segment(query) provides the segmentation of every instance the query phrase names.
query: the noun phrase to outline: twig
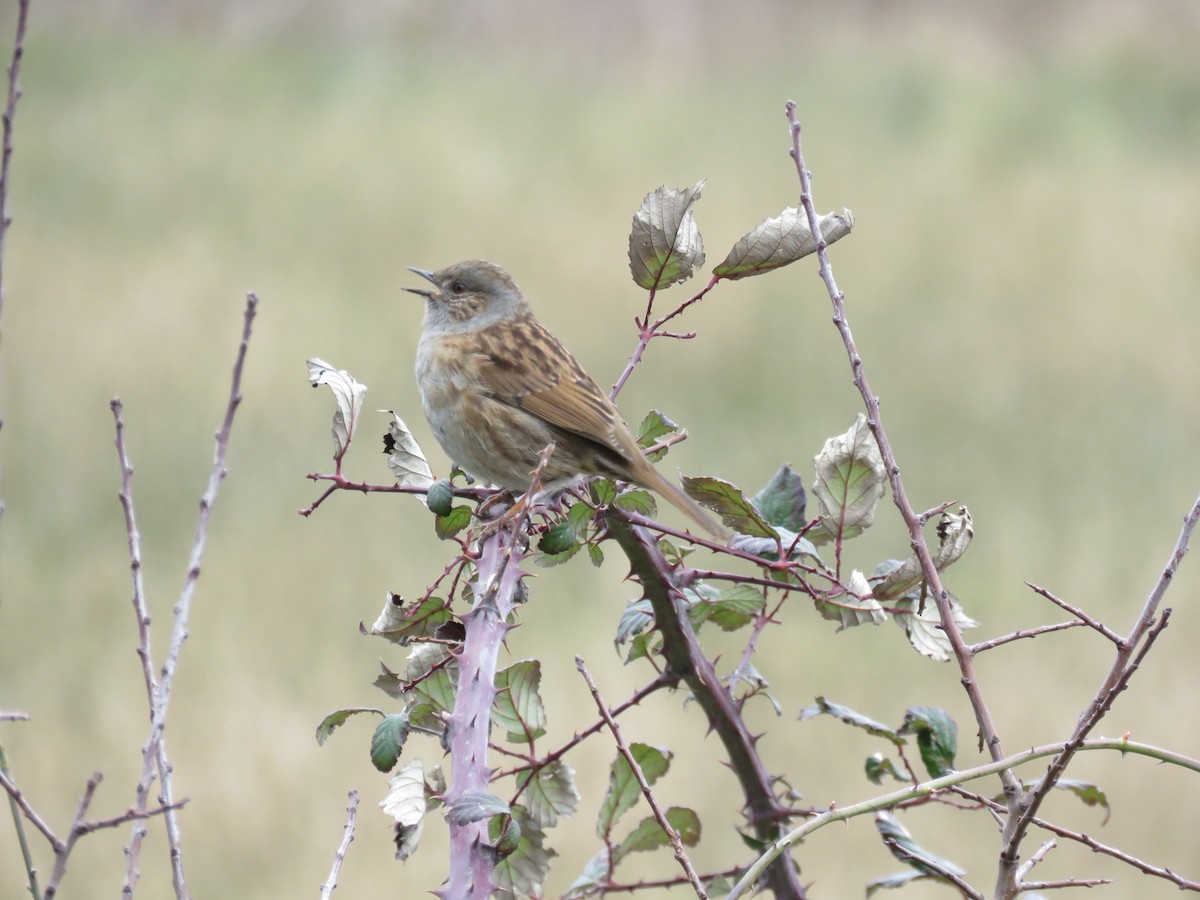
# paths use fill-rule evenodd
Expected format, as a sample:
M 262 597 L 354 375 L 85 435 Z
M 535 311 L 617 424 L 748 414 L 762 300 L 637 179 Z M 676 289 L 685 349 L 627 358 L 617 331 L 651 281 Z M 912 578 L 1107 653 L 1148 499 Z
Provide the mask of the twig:
M 1028 749 L 1005 758 L 907 787 L 864 801 L 848 805 L 834 804 L 826 811 L 801 825 L 771 844 L 727 896 L 724 900 L 736 900 L 745 896 L 769 865 L 789 848 L 827 825 L 883 810 L 888 810 L 917 798 L 927 797 L 945 789 L 955 789 L 964 796 L 1006 812 L 1006 806 L 962 790 L 957 787 L 983 777 L 1001 774 L 1031 760 L 1057 756 L 1064 751 L 1067 741 Z M 1076 749 L 1080 751 L 1098 751 L 1105 750 L 1142 755 L 1180 766 L 1200 774 L 1200 761 L 1150 745 L 1119 739 L 1098 739 L 1084 740 Z
M 1069 621 L 1060 623 L 1044 625 L 1029 629 L 1017 631 L 995 638 L 969 645 L 969 649 L 972 654 L 976 655 L 1014 641 L 1024 639 L 1032 639 L 1043 634 L 1064 630 L 1076 627 L 1083 627 L 1086 623 L 1079 621 Z
M 1189 880 L 1168 868 L 1151 865 L 1116 848 L 1100 843 L 1086 834 L 1067 829 L 1035 816 L 1032 820 L 1033 825 L 1060 837 L 1080 843 L 1093 851 L 1122 862 L 1148 875 L 1170 881 L 1181 889 L 1200 893 L 1200 881 Z M 955 786 L 949 789 L 964 797 L 978 803 L 994 813 L 1002 813 L 1006 811 L 1004 806 L 989 798 L 966 789 L 961 786 Z
M 221 427 L 215 437 L 215 452 L 207 486 L 203 494 L 184 584 L 176 606 L 172 636 L 157 685 L 153 685 L 153 672 L 147 686 L 150 697 L 151 730 L 143 749 L 143 772 L 137 788 L 136 809 L 143 813 L 155 769 L 160 782 L 160 803 L 166 809 L 165 818 L 172 869 L 172 881 L 176 896 L 182 900 L 188 896 L 183 867 L 179 824 L 174 812 L 177 807 L 173 797 L 172 769 L 163 738 L 171 694 L 182 648 L 188 634 L 188 624 L 204 551 L 212 508 L 227 472 L 225 462 L 233 420 L 241 401 L 241 379 L 259 299 L 251 292 L 247 297 L 241 337 L 232 372 L 229 397 Z M 145 830 L 140 824 L 133 828 L 127 855 L 126 877 L 122 897 L 131 897 L 140 874 L 137 866 Z M 131 565 L 134 571 L 135 595 L 140 577 L 140 557 L 132 553 L 139 544 L 135 526 L 130 533 Z M 118 439 L 121 439 L 120 404 L 118 399 L 112 406 L 118 422 Z M 118 451 L 124 479 L 128 462 L 121 444 Z M 139 631 L 150 624 L 142 609 L 139 613 Z M 131 500 L 127 516 L 127 528 L 133 521 Z
M 0 710 L 0 721 L 29 721 L 30 715 L 22 711 L 14 710 Z
M 884 843 L 892 853 L 922 872 L 928 871 L 956 887 L 962 895 L 970 900 L 985 900 L 984 895 L 972 887 L 959 875 L 933 860 L 912 851 L 898 842 L 895 838 L 884 838 Z
M 1046 857 L 1050 850 L 1054 849 L 1058 844 L 1052 839 L 1047 841 L 1023 864 L 1017 869 L 1017 877 L 1019 880 L 1024 879 L 1027 874 Z
M 527 764 L 497 773 L 496 779 L 515 774 L 529 769 L 542 767 L 560 758 L 587 738 L 603 729 L 606 722 L 602 717 L 583 731 L 578 732 L 561 747 L 535 760 L 530 759 L 520 754 L 509 753 L 527 760 Z M 678 678 L 670 673 L 661 673 L 652 681 L 638 690 L 628 699 L 610 710 L 611 715 L 616 717 L 639 703 L 649 695 L 664 687 L 671 687 L 678 683 Z M 533 782 L 526 782 L 526 788 Z
M 644 318 L 634 320 L 639 329 L 639 340 L 624 369 L 610 391 L 610 399 L 615 400 L 617 396 L 641 359 L 651 340 L 656 337 L 669 337 L 691 339 L 695 334 L 680 334 L 660 331 L 663 325 L 681 314 L 689 307 L 699 301 L 716 286 L 720 279 L 714 275 L 702 290 L 681 304 L 671 312 L 649 324 L 656 292 L 650 290 Z
M 823 238 L 812 197 L 811 178 L 804 162 L 800 138 L 801 127 L 796 117 L 794 101 L 786 104 L 786 114 L 792 140 L 791 155 L 795 162 L 801 188 L 801 203 L 816 244 L 820 275 L 825 284 L 833 306 L 835 324 L 842 337 L 850 362 L 854 381 L 866 405 L 868 424 L 882 454 L 894 500 L 907 526 L 913 550 L 919 560 L 930 592 L 936 604 L 944 632 L 950 644 L 978 725 L 981 745 L 986 745 L 993 761 L 1004 757 L 1001 741 L 978 682 L 971 653 L 956 622 L 948 593 L 943 586 L 922 531 L 922 523 L 909 500 L 900 475 L 900 468 L 883 425 L 878 399 L 870 387 L 847 320 L 843 293 L 838 289 L 829 261 L 827 244 Z M 1011 772 L 1000 772 L 1007 800 L 1015 810 L 1020 794 L 1020 784 Z
M 1083 610 L 1068 603 L 1044 588 L 1030 582 L 1024 582 L 1028 587 L 1054 604 L 1077 618 L 1079 622 L 1091 628 L 1104 636 L 1118 647 L 1123 646 L 1125 642 L 1124 638 L 1117 634 L 1102 623 L 1088 615 Z
M 619 726 L 605 705 L 599 691 L 581 656 L 575 656 L 576 666 L 587 684 L 600 714 L 612 734 L 618 750 L 625 759 L 635 777 L 656 820 L 667 836 L 676 858 L 700 900 L 707 900 L 708 896 L 692 866 L 678 832 L 670 823 L 665 813 L 658 804 L 640 766 L 622 738 Z
M 56 849 L 54 866 L 44 894 L 45 900 L 52 900 L 57 894 L 60 883 L 66 872 L 68 858 L 82 832 L 81 827 L 86 819 L 86 814 L 103 774 L 97 771 L 88 781 L 78 805 L 74 822 L 65 842 Z
M 368 493 L 395 493 L 419 495 L 427 495 L 428 488 L 424 486 L 405 485 L 397 483 L 379 484 L 352 481 L 337 473 L 309 473 L 306 477 L 310 480 L 331 482 L 330 486 L 312 504 L 296 511 L 300 516 L 309 517 L 331 495 L 341 490 Z M 498 493 L 496 489 L 476 487 L 453 487 L 452 492 L 455 497 L 481 501 Z
M 2 155 L 0 162 L 0 315 L 2 315 L 5 296 L 4 275 L 5 240 L 11 221 L 8 212 L 8 200 L 10 167 L 13 150 L 12 136 L 16 110 L 21 94 L 18 84 L 20 68 L 24 53 L 24 42 L 28 18 L 29 0 L 18 0 L 17 19 L 12 53 L 7 71 L 7 94 L 3 122 Z
M 28 889 L 31 896 L 36 900 L 41 897 L 38 885 L 37 870 L 32 857 L 25 828 L 22 808 L 13 792 L 16 788 L 8 769 L 8 761 L 2 745 L 0 745 L 0 778 L 6 791 L 12 819 L 28 881 Z M 28 718 L 22 712 L 13 715 Z
M 358 800 L 357 790 L 350 790 L 348 797 L 347 818 L 344 828 L 342 840 L 336 852 L 328 880 L 321 888 L 321 900 L 329 900 L 337 885 L 338 876 L 350 844 L 354 838 Z
M 1081 887 L 1089 888 L 1113 883 L 1113 879 L 1106 878 L 1084 879 L 1069 878 L 1055 881 L 1033 882 L 1020 883 L 1021 892 Z

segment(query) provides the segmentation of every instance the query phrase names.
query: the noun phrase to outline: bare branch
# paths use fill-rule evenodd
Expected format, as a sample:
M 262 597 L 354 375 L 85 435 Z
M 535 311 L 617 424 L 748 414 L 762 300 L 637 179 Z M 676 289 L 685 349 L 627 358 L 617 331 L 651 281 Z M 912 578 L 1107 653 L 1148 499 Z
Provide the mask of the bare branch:
M 842 337 L 849 358 L 854 380 L 867 409 L 868 424 L 882 454 L 892 489 L 893 499 L 907 526 L 913 550 L 919 560 L 930 592 L 936 604 L 945 634 L 950 644 L 978 725 L 981 745 L 986 745 L 992 760 L 1004 758 L 1002 745 L 975 673 L 972 654 L 956 622 L 948 593 L 943 586 L 922 531 L 922 522 L 909 500 L 900 475 L 900 469 L 884 427 L 877 396 L 871 390 L 847 320 L 843 294 L 835 282 L 812 196 L 810 174 L 805 166 L 800 139 L 801 126 L 796 118 L 794 102 L 788 101 L 786 111 L 792 138 L 791 154 L 795 162 L 801 188 L 801 204 L 806 214 L 811 232 L 816 237 L 819 271 L 833 305 L 834 323 Z M 1006 797 L 1014 809 L 1020 794 L 1019 782 L 1012 772 L 1001 772 Z
M 11 220 L 8 213 L 8 195 L 10 183 L 10 167 L 13 150 L 12 136 L 16 110 L 21 94 L 18 84 L 21 63 L 24 55 L 24 42 L 28 18 L 29 0 L 17 0 L 17 20 L 12 53 L 7 71 L 7 91 L 3 122 L 2 155 L 0 159 L 0 314 L 2 314 L 5 296 L 3 275 L 4 275 L 5 240 Z
M 693 868 L 677 831 L 670 823 L 665 813 L 658 804 L 640 766 L 623 739 L 618 725 L 605 705 L 599 691 L 582 658 L 576 655 L 575 660 L 577 668 L 587 684 L 600 714 L 612 734 L 618 749 L 631 769 L 656 820 L 667 836 L 676 858 L 700 900 L 707 900 L 708 895 Z
M 1068 629 L 1076 627 L 1083 627 L 1086 623 L 1079 621 L 1068 621 L 1060 623 L 1038 626 L 1034 628 L 1018 631 L 969 646 L 970 651 L 974 655 L 1017 640 L 1035 638 L 1039 635 Z
M 241 379 L 259 299 L 251 292 L 247 297 L 241 337 L 232 372 L 229 397 L 221 427 L 215 438 L 216 446 L 208 483 L 200 501 L 200 508 L 183 589 L 176 605 L 172 636 L 157 686 L 151 668 L 147 680 L 151 717 L 151 730 L 143 749 L 143 772 L 137 788 L 135 810 L 144 813 L 155 770 L 160 781 L 160 804 L 164 809 L 172 869 L 172 880 L 176 896 L 182 900 L 188 896 L 183 868 L 180 830 L 175 811 L 178 806 L 173 797 L 172 769 L 163 737 L 171 694 L 182 648 L 188 634 L 188 622 L 199 576 L 212 508 L 226 473 L 225 462 L 234 416 L 241 402 Z M 143 599 L 139 608 L 141 562 L 137 532 L 128 480 L 132 473 L 124 448 L 120 400 L 115 400 L 112 408 L 117 420 L 118 450 L 123 476 L 122 502 L 125 507 L 135 585 L 135 607 L 138 611 L 139 631 L 145 644 L 144 670 L 152 665 L 149 655 L 148 617 Z M 139 821 L 133 828 L 127 855 L 126 877 L 122 897 L 131 897 L 140 874 L 137 866 L 145 828 Z
M 358 800 L 357 791 L 351 790 L 348 796 L 347 819 L 344 829 L 342 840 L 336 852 L 328 880 L 321 888 L 321 900 L 329 900 L 337 885 L 337 880 L 343 863 L 350 844 L 354 838 Z
M 1025 582 L 1027 586 L 1040 595 L 1077 618 L 1079 622 L 1095 630 L 1119 647 L 1123 646 L 1125 640 L 1102 623 L 1090 616 L 1080 609 L 1059 598 L 1046 589 L 1029 582 Z

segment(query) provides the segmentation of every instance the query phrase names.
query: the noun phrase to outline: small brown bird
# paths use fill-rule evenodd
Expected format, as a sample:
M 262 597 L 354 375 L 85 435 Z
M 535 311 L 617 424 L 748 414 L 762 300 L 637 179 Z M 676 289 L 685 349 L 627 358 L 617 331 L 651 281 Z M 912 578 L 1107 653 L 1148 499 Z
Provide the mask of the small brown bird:
M 424 412 L 439 443 L 455 462 L 477 478 L 516 491 L 528 490 L 541 453 L 552 440 L 556 445 L 542 476 L 546 489 L 562 488 L 581 476 L 601 475 L 639 484 L 660 494 L 715 536 L 726 536 L 721 526 L 647 460 L 616 406 L 560 342 L 535 319 L 531 308 L 508 273 L 490 262 L 474 260 L 460 262 L 434 272 L 410 268 L 437 288 L 433 290 L 405 289 L 426 298 L 424 325 L 417 352 L 416 371 Z

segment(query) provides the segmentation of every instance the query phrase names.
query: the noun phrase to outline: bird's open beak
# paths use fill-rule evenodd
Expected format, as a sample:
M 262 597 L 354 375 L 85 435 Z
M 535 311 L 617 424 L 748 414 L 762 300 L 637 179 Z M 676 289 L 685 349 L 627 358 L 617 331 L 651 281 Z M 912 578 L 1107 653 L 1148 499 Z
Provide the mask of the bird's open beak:
M 410 271 L 435 284 L 436 282 L 433 273 L 416 267 L 406 267 Z M 404 290 L 429 299 L 433 296 L 433 292 L 421 289 L 413 288 L 403 288 Z

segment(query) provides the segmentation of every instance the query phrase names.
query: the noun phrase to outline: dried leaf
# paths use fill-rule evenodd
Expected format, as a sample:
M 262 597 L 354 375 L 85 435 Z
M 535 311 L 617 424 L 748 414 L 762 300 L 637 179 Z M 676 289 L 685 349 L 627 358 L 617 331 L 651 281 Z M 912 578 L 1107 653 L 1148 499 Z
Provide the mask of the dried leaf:
M 422 450 L 402 419 L 394 411 L 378 410 L 393 417 L 384 438 L 384 452 L 387 456 L 387 464 L 400 485 L 426 488 L 434 483 L 433 475 Z
M 629 241 L 629 254 L 631 274 L 635 283 L 647 290 L 660 290 L 688 279 L 704 262 L 703 242 L 691 208 L 699 198 L 706 181 L 702 180 L 689 189 L 683 190 L 663 186 L 646 195 L 641 206 L 634 216 Z
M 391 817 L 395 823 L 396 859 L 404 860 L 411 856 L 418 845 L 427 808 L 423 763 L 418 759 L 407 763 L 390 779 L 388 795 L 379 805 L 385 814 Z
M 332 431 L 335 449 L 334 460 L 339 462 L 345 454 L 353 437 L 367 387 L 357 381 L 344 370 L 335 369 L 332 365 L 318 358 L 307 359 L 310 384 L 315 387 L 324 383 L 330 387 L 334 395 L 337 407 L 333 420 Z
M 953 650 L 948 637 L 942 627 L 939 613 L 932 597 L 922 597 L 919 589 L 910 592 L 892 604 L 896 624 L 904 629 L 911 645 L 921 654 L 940 662 L 951 660 Z M 977 627 L 979 623 L 967 616 L 957 598 L 949 596 L 954 621 L 960 629 Z
M 805 213 L 797 207 L 783 209 L 779 216 L 765 220 L 738 241 L 721 264 L 714 269 L 715 276 L 732 280 L 761 274 L 788 265 L 816 251 L 816 245 Z M 830 213 L 820 218 L 818 222 L 822 237 L 828 245 L 849 234 L 853 226 L 853 217 L 849 210 L 843 209 L 841 213 Z
M 935 568 L 940 572 L 958 560 L 969 545 L 973 536 L 973 525 L 971 515 L 965 506 L 960 506 L 956 513 L 943 512 L 936 530 L 940 543 L 933 557 Z M 924 580 L 924 573 L 917 557 L 914 552 L 904 563 L 897 566 L 874 588 L 874 596 L 883 602 L 902 595 Z M 882 574 L 883 565 L 876 574 Z
M 854 569 L 847 585 L 848 590 L 826 600 L 816 602 L 818 610 L 824 618 L 839 622 L 838 631 L 864 624 L 879 625 L 888 618 L 878 601 L 872 597 L 869 582 L 861 571 Z

